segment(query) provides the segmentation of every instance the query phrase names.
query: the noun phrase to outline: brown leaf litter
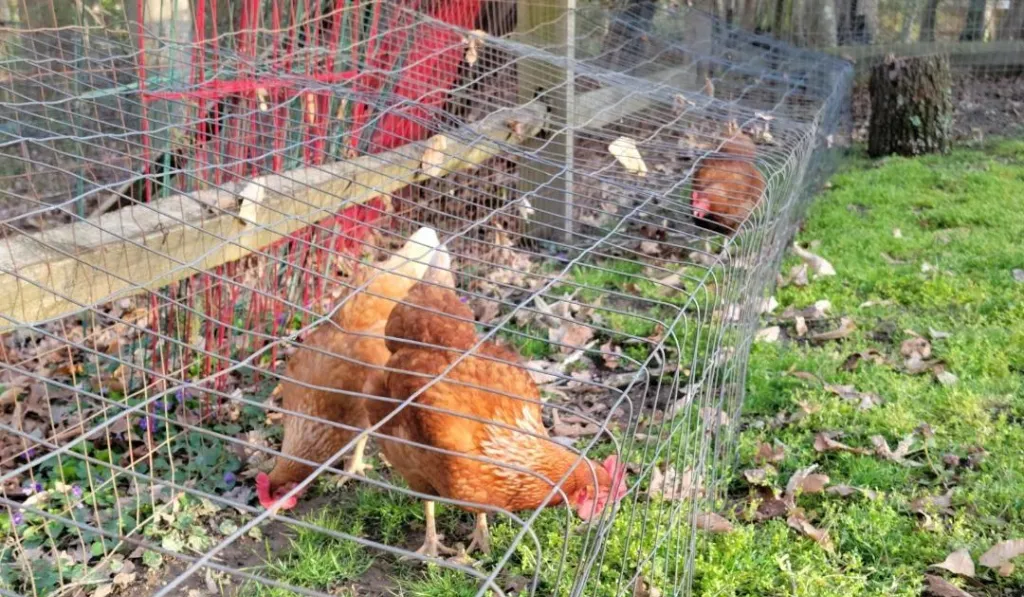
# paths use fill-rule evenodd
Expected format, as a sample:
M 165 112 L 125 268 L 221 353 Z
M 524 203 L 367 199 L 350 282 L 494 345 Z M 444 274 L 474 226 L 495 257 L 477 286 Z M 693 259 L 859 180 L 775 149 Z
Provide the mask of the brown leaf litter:
M 1024 555 L 1024 539 L 1002 541 L 994 545 L 979 558 L 979 564 L 988 568 L 996 570 L 997 574 L 1004 577 L 1010 576 L 1015 571 L 1015 565 L 1011 560 Z
M 972 578 L 975 576 L 975 567 L 974 562 L 967 549 L 960 549 L 948 555 L 943 562 L 930 566 L 933 568 L 939 568 L 944 569 L 956 575 Z

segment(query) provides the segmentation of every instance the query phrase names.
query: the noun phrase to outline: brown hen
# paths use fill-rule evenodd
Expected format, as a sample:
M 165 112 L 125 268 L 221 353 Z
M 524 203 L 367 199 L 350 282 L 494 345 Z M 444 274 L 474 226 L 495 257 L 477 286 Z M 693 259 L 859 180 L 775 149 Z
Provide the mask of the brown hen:
M 439 240 L 433 228 L 420 228 L 394 256 L 377 268 L 360 268 L 352 283 L 357 289 L 332 316 L 309 335 L 301 347 L 289 358 L 285 380 L 281 384 L 283 408 L 324 420 L 345 425 L 348 429 L 295 416 L 285 416 L 281 453 L 317 463 L 324 463 L 355 437 L 356 430 L 368 427 L 366 400 L 360 396 L 369 375 L 386 364 L 391 354 L 384 342 L 384 328 L 393 308 L 426 273 L 430 265 L 439 255 Z M 279 457 L 269 475 L 261 473 L 257 478 L 257 490 L 262 506 L 289 509 L 297 503 L 297 495 L 278 504 L 279 499 L 314 471 L 314 467 L 290 458 Z M 361 435 L 357 442 L 345 471 L 351 474 L 362 474 L 369 467 L 363 460 L 367 435 Z
M 460 361 L 459 357 L 477 343 L 472 311 L 449 289 L 421 283 L 414 286 L 403 303 L 393 310 L 386 328 L 388 348 L 393 351 L 386 372 L 376 377 L 374 392 L 393 401 L 371 401 L 368 407 L 373 422 L 394 415 L 381 426 L 383 434 L 449 452 L 444 453 L 394 441 L 382 441 L 382 450 L 393 467 L 416 492 L 489 506 L 466 509 L 477 513 L 477 521 L 467 553 L 476 548 L 489 552 L 486 509 L 516 511 L 563 503 L 564 497 L 582 518 L 588 519 L 601 512 L 608 501 L 618 501 L 626 491 L 624 468 L 618 466 L 614 455 L 603 463 L 591 463 L 573 451 L 549 439 L 542 421 L 540 394 L 529 373 L 517 365 L 517 355 L 493 343 L 485 343 Z M 426 537 L 417 553 L 431 557 L 454 551 L 443 544 L 435 526 L 433 501 L 425 501 Z M 561 492 L 548 499 L 554 485 L 564 479 Z M 415 401 L 400 408 L 395 407 L 415 394 Z M 441 374 L 442 380 L 426 387 Z M 485 458 L 490 462 L 458 455 Z
M 757 148 L 751 139 L 732 124 L 727 134 L 728 138 L 723 144 L 717 156 L 702 159 L 693 177 L 691 204 L 695 221 L 703 227 L 727 234 L 733 233 L 747 218 L 761 199 L 766 187 L 765 179 L 753 163 Z

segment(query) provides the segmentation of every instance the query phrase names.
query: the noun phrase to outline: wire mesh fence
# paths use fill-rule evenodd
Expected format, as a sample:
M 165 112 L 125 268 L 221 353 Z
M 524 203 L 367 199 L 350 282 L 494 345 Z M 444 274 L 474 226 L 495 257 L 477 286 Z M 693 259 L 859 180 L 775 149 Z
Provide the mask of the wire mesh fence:
M 877 63 L 890 53 L 903 56 L 948 55 L 955 70 L 993 74 L 1019 74 L 1024 61 L 1024 4 L 1018 0 L 831 0 L 820 2 L 807 2 L 800 0 L 780 0 L 768 2 L 726 2 L 721 6 L 714 2 L 708 8 L 730 16 L 733 20 L 771 32 L 775 37 L 803 47 L 819 48 L 856 60 L 858 71 Z
M 3 231 L 0 304 L 4 332 L 0 368 L 0 595 L 432 595 L 600 595 L 687 594 L 695 582 L 694 560 L 716 523 L 744 389 L 746 357 L 781 255 L 809 198 L 843 145 L 852 72 L 848 63 L 726 26 L 699 11 L 661 5 L 614 13 L 594 5 L 384 2 L 189 4 L 192 31 L 155 34 L 146 19 L 124 14 L 125 31 L 92 25 L 3 29 Z

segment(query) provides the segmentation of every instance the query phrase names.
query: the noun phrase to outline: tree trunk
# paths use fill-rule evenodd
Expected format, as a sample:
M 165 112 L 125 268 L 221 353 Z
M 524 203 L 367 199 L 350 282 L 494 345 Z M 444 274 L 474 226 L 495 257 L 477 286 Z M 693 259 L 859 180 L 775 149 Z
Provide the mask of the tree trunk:
M 985 28 L 985 20 L 987 0 L 971 0 L 968 10 L 964 27 L 961 32 L 959 38 L 960 41 L 979 41 L 983 39 Z
M 909 0 L 905 8 L 901 27 L 900 42 L 904 44 L 911 44 L 912 36 L 912 30 L 919 11 L 919 0 Z
M 890 58 L 872 69 L 869 86 L 871 98 L 871 114 L 869 127 L 868 154 L 874 158 L 895 154 L 909 156 L 948 151 L 950 144 L 950 131 L 952 118 L 951 77 L 948 59 L 940 56 Z
M 838 45 L 836 16 L 834 3 L 829 0 L 818 0 L 812 2 L 809 7 L 807 20 L 808 24 L 808 35 L 817 47 L 826 48 Z
M 776 38 L 781 39 L 787 39 L 784 22 L 785 14 L 786 0 L 776 0 L 773 24 L 773 33 Z M 791 31 L 789 37 L 791 39 Z
M 999 39 L 1005 40 L 1018 39 L 1024 36 L 1024 5 L 1024 0 L 1015 0 L 1007 14 L 1000 28 Z
M 876 42 L 879 29 L 879 19 L 878 0 L 859 0 L 859 12 L 862 25 L 859 38 L 861 43 L 870 45 Z
M 760 24 L 760 0 L 744 0 L 740 5 L 739 23 L 742 28 L 748 31 L 754 31 L 756 27 Z
M 653 18 L 658 6 L 653 0 L 627 0 L 621 9 L 613 13 L 609 29 L 603 41 L 602 54 L 604 58 L 603 62 L 607 68 L 621 68 L 641 62 L 646 52 L 646 37 L 653 27 Z
M 71 26 L 79 24 L 80 15 L 73 0 L 52 0 L 48 1 L 36 0 L 22 0 L 17 2 L 20 24 L 27 29 L 54 28 L 58 27 Z
M 806 27 L 806 13 L 807 11 L 804 0 L 792 0 L 791 11 L 790 26 L 792 33 L 791 38 L 793 43 L 797 45 L 813 45 L 818 40 L 810 39 Z
M 852 0 L 836 0 L 836 4 L 835 9 L 837 21 L 837 36 L 839 45 L 845 45 L 849 43 L 852 37 L 851 33 L 853 28 L 851 14 L 852 7 L 851 4 Z
M 937 12 L 941 0 L 927 0 L 925 7 L 922 14 L 919 41 L 924 42 L 931 42 L 935 41 L 935 32 L 937 20 Z

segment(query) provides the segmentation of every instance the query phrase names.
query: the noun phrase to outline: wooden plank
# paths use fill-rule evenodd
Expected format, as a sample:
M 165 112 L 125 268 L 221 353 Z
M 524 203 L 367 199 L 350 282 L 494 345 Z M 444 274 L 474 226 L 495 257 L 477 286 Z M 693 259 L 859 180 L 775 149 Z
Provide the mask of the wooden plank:
M 154 289 L 239 258 L 329 216 L 346 206 L 360 204 L 428 177 L 419 168 L 425 145 L 417 142 L 383 154 L 367 156 L 318 167 L 304 167 L 281 174 L 266 175 L 248 182 L 238 194 L 223 190 L 168 197 L 146 205 L 135 205 L 83 222 L 78 222 L 29 236 L 10 229 L 0 245 L 0 316 L 7 320 L 0 323 L 0 332 L 10 330 L 15 322 L 33 323 L 74 313 L 82 308 L 148 289 Z M 449 135 L 441 172 L 466 170 L 504 152 L 498 144 L 520 141 L 508 122 L 518 121 L 525 136 L 536 136 L 544 122 L 543 107 L 535 104 L 514 110 L 498 111 L 458 134 Z M 239 195 L 244 199 L 238 212 L 209 216 L 210 207 L 237 209 Z M 474 139 L 471 145 L 457 139 Z
M 883 59 L 889 54 L 895 54 L 906 57 L 933 55 L 949 55 L 952 66 L 1014 65 L 1024 64 L 1024 40 L 1001 40 L 985 42 L 923 42 L 894 45 L 850 45 L 821 49 L 825 52 L 851 60 L 858 64 L 858 68 Z
M 322 220 L 345 206 L 359 204 L 426 178 L 419 167 L 425 145 L 419 142 L 382 154 L 260 177 L 235 190 L 218 189 L 158 199 L 148 205 L 135 205 L 84 221 L 29 235 L 9 228 L 0 243 L 0 319 L 0 333 L 10 331 L 17 324 L 31 324 L 72 314 L 86 307 L 169 284 L 250 254 L 301 228 Z M 547 120 L 542 103 L 534 102 L 513 110 L 501 110 L 449 137 L 442 171 L 462 171 L 504 152 L 498 144 L 518 144 L 535 137 Z M 572 118 L 574 128 L 600 128 L 654 104 L 652 98 L 636 88 L 606 87 L 579 96 Z M 689 69 L 679 67 L 652 74 L 648 81 L 690 90 L 694 82 Z M 510 121 L 520 122 L 522 135 L 516 135 L 509 126 Z M 472 146 L 456 139 L 478 139 Z

